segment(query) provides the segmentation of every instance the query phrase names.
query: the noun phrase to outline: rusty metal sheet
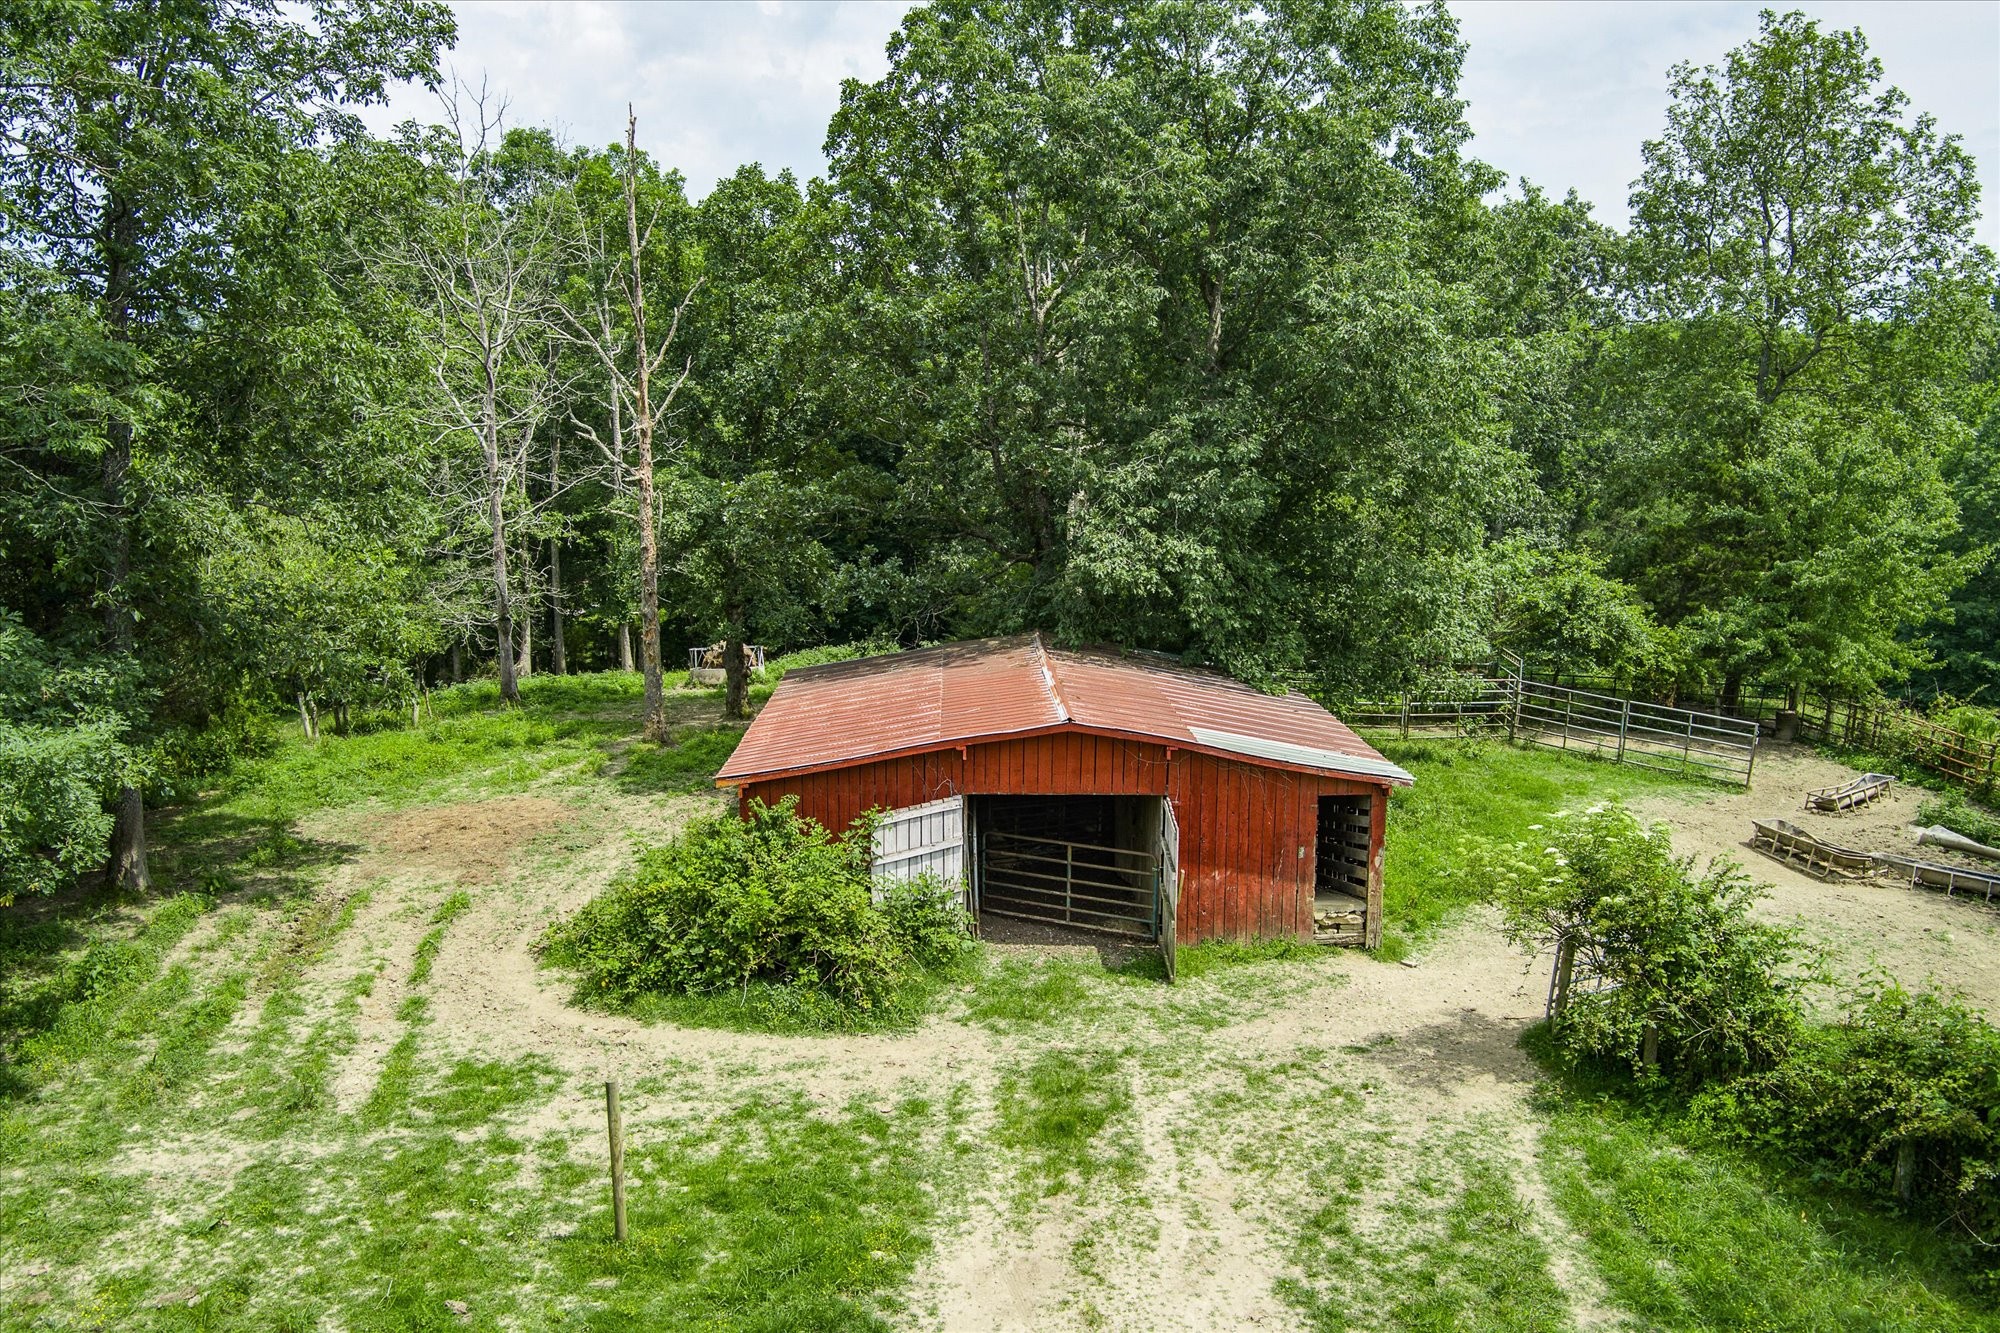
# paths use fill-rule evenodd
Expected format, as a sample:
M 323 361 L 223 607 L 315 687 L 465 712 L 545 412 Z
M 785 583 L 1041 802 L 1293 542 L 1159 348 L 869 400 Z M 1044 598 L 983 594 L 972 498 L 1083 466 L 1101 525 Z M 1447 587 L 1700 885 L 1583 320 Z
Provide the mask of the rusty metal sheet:
M 803 669 L 787 674 L 717 778 L 727 784 L 767 775 L 837 767 L 893 755 L 1072 726 L 1227 754 L 1246 762 L 1280 763 L 1389 781 L 1408 778 L 1319 705 L 1299 694 L 1271 695 L 1223 675 L 1144 655 L 1052 649 L 1037 634 L 960 643 Z

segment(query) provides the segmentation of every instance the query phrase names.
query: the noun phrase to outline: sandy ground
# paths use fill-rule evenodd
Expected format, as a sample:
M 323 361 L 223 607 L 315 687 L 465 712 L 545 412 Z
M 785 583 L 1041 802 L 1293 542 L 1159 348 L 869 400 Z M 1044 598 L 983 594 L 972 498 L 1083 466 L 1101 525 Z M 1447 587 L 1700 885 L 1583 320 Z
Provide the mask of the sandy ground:
M 534 1111 L 515 1133 L 601 1133 L 599 1102 L 572 1092 L 611 1077 L 660 1088 L 629 1106 L 636 1134 L 649 1118 L 699 1117 L 762 1087 L 798 1091 L 829 1108 L 963 1087 L 990 1120 L 999 1070 L 1055 1041 L 1098 1040 L 1128 1056 L 1137 1177 L 1022 1204 L 1017 1183 L 990 1169 L 950 1214 L 909 1296 L 913 1327 L 967 1330 L 1293 1328 L 1300 1317 L 1273 1290 L 1296 1262 L 1289 1248 L 1301 1215 L 1315 1204 L 1309 1163 L 1316 1134 L 1376 1135 L 1385 1174 L 1369 1198 L 1395 1200 L 1408 1172 L 1450 1170 L 1436 1146 L 1466 1133 L 1506 1163 L 1581 1328 L 1618 1324 L 1580 1245 L 1542 1194 L 1537 1119 L 1526 1104 L 1535 1076 L 1518 1038 L 1542 1014 L 1548 964 L 1508 948 L 1488 912 L 1470 913 L 1406 965 L 1348 952 L 1235 1020 L 1201 1033 L 1147 1020 L 1113 1034 L 1000 1034 L 942 1014 L 909 1034 L 794 1039 L 652 1025 L 575 1008 L 561 979 L 538 967 L 534 948 L 548 925 L 590 899 L 630 863 L 632 841 L 658 839 L 719 802 L 709 795 L 660 800 L 611 796 L 582 809 L 551 794 L 403 812 L 342 830 L 365 847 L 321 892 L 370 891 L 356 921 L 314 971 L 333 981 L 372 964 L 383 979 L 361 1007 L 358 1039 L 335 1078 L 335 1100 L 349 1109 L 367 1096 L 399 1031 L 400 982 L 437 903 L 455 888 L 470 894 L 471 909 L 450 927 L 431 979 L 429 1043 L 487 1060 L 540 1056 L 563 1074 L 564 1095 Z M 1990 1012 L 2000 1005 L 2000 909 L 1882 883 L 1820 884 L 1746 849 L 1751 816 L 1782 815 L 1864 848 L 1905 848 L 1919 793 L 1900 788 L 1862 813 L 1838 817 L 1800 812 L 1803 791 L 1842 780 L 1849 771 L 1802 750 L 1772 749 L 1760 757 L 1749 793 L 1654 798 L 1639 813 L 1669 823 L 1680 851 L 1736 857 L 1773 888 L 1764 910 L 1801 923 L 1850 976 L 1878 967 L 1906 983 L 1957 986 Z M 1304 1100 L 1217 1100 L 1255 1071 L 1279 1071 Z M 1385 1204 L 1365 1206 L 1355 1225 L 1387 1234 L 1404 1225 Z M 1065 946 L 1042 939 L 998 947 L 1042 954 Z M 1137 987 L 1130 1002 L 1141 1009 L 1161 1003 Z M 1340 1105 L 1339 1127 L 1312 1118 Z
M 1867 807 L 1837 815 L 1803 810 L 1805 792 L 1848 780 L 1855 772 L 1802 747 L 1768 745 L 1759 752 L 1750 790 L 1693 800 L 1663 796 L 1634 807 L 1642 818 L 1668 822 L 1676 849 L 1685 854 L 1732 857 L 1771 889 L 1763 909 L 1772 919 L 1794 922 L 1830 954 L 1839 977 L 1854 978 L 1879 969 L 1906 986 L 1954 990 L 1989 1014 L 2000 1013 L 2000 905 L 1913 888 L 1890 878 L 1824 883 L 1750 849 L 1751 819 L 1780 817 L 1845 847 L 1975 865 L 1979 863 L 1916 844 L 1916 810 L 1929 792 L 1900 782 Z

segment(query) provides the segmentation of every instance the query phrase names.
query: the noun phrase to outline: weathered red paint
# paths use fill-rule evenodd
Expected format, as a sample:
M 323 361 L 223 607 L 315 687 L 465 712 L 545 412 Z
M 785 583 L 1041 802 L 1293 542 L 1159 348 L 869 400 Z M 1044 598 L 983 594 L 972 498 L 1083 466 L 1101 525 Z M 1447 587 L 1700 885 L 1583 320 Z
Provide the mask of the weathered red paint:
M 951 796 L 999 794 L 1169 796 L 1180 828 L 1183 881 L 1178 934 L 1189 943 L 1211 938 L 1310 937 L 1319 797 L 1372 796 L 1369 933 L 1379 933 L 1381 848 L 1388 784 L 1272 767 L 1136 741 L 1072 732 L 990 742 L 742 784 L 739 800 L 773 803 L 797 795 L 801 813 L 839 830 L 870 809 L 903 807 Z

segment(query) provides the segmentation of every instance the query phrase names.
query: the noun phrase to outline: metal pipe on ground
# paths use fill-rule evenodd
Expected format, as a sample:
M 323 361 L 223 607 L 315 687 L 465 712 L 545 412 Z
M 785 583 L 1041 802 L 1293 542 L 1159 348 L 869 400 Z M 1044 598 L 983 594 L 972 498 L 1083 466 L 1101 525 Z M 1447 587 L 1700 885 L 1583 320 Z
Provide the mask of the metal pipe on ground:
M 1918 844 L 1930 844 L 1976 856 L 2000 861 L 2000 849 L 1982 844 L 1943 826 L 1932 826 L 1921 831 Z

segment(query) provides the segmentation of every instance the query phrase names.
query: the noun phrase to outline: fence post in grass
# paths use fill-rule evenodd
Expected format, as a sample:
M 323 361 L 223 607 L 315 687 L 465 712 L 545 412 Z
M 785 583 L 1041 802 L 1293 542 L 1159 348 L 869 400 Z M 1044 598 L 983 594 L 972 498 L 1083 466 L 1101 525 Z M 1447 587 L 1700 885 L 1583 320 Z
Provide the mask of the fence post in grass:
M 1400 722 L 1400 735 L 1402 739 L 1407 739 L 1409 734 L 1410 716 L 1410 703 L 1409 696 L 1406 690 L 1401 697 Z
M 624 1140 L 619 1099 L 619 1085 L 615 1079 L 605 1083 L 614 1233 L 614 1240 L 621 1243 L 626 1240 L 627 1232 L 624 1186 Z
M 1566 1007 L 1574 969 L 1575 939 L 1570 935 L 1565 935 L 1559 944 L 1555 968 L 1553 992 L 1548 1011 L 1549 1018 L 1553 1021 L 1561 1018 Z

